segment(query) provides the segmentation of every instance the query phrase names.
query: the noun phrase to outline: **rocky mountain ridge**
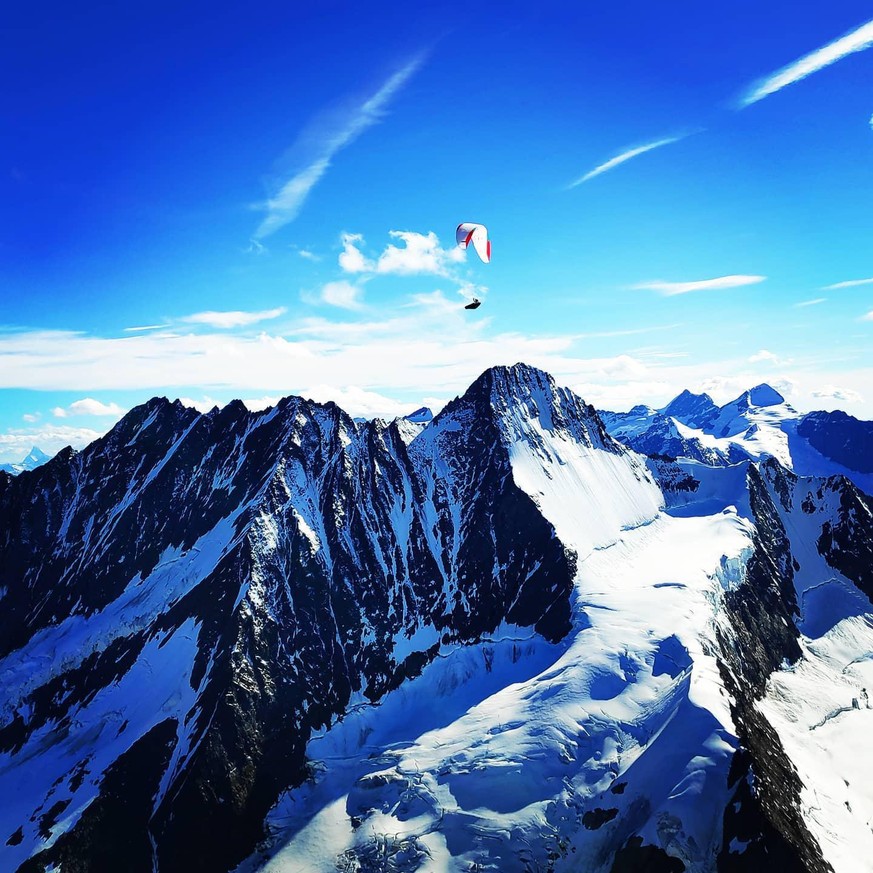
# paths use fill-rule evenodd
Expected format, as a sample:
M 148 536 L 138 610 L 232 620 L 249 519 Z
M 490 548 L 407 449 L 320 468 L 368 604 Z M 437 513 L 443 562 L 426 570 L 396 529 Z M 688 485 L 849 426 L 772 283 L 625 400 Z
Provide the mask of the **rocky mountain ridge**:
M 562 869 L 625 870 L 650 861 L 666 869 L 752 869 L 765 858 L 781 858 L 785 869 L 830 870 L 835 850 L 808 816 L 802 767 L 761 706 L 784 664 L 805 664 L 807 639 L 823 639 L 869 612 L 870 500 L 846 478 L 800 478 L 775 460 L 712 463 L 642 458 L 613 439 L 594 409 L 534 367 L 489 369 L 430 422 L 356 422 L 336 406 L 290 397 L 259 413 L 237 402 L 204 415 L 158 398 L 130 412 L 108 435 L 77 454 L 66 450 L 36 471 L 0 478 L 0 791 L 16 800 L 0 809 L 0 857 L 4 868 L 26 870 L 433 869 Z

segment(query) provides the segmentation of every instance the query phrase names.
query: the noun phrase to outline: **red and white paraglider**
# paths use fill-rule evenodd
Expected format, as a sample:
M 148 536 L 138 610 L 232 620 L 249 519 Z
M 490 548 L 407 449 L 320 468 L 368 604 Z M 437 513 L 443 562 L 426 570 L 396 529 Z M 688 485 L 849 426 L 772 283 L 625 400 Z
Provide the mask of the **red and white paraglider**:
M 489 263 L 491 259 L 491 243 L 488 237 L 487 228 L 481 224 L 465 222 L 458 225 L 456 232 L 456 239 L 458 246 L 465 250 L 472 246 L 481 260 L 485 263 Z M 475 297 L 472 302 L 466 305 L 465 309 L 475 309 L 481 306 L 481 301 Z
M 463 249 L 467 249 L 471 244 L 481 260 L 485 263 L 489 263 L 491 258 L 491 243 L 488 238 L 487 229 L 484 225 L 471 223 L 462 223 L 457 226 L 456 235 L 457 244 Z

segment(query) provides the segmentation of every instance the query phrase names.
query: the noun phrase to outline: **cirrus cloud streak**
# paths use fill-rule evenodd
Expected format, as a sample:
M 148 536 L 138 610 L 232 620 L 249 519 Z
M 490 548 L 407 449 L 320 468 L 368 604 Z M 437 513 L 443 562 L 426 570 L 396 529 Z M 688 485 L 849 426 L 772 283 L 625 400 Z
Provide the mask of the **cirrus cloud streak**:
M 252 312 L 246 311 L 206 311 L 186 316 L 178 320 L 185 323 L 203 325 L 219 329 L 230 329 L 248 326 L 267 320 L 278 318 L 287 311 L 283 306 L 268 310 Z
M 655 149 L 680 141 L 685 136 L 676 136 L 661 139 L 636 147 L 627 150 L 607 160 L 571 183 L 568 188 L 572 189 L 632 159 Z
M 741 108 L 748 106 L 838 61 L 851 54 L 865 50 L 873 45 L 873 21 L 870 21 L 828 44 L 802 57 L 756 83 L 741 99 Z
M 700 291 L 723 290 L 747 286 L 765 281 L 767 276 L 735 274 L 710 279 L 680 282 L 670 282 L 658 280 L 642 283 L 632 286 L 632 290 L 650 290 L 655 291 L 665 296 L 673 296 Z
M 266 238 L 296 218 L 311 191 L 329 169 L 336 154 L 354 142 L 362 133 L 382 120 L 390 102 L 422 65 L 425 56 L 422 52 L 390 76 L 371 97 L 347 110 L 333 116 L 328 123 L 321 118 L 304 130 L 293 147 L 291 152 L 310 151 L 309 162 L 297 170 L 295 174 L 281 184 L 278 190 L 265 204 L 267 214 L 255 232 L 254 239 L 259 240 Z
M 873 284 L 873 278 L 862 279 L 843 281 L 822 287 L 822 290 L 837 290 Z

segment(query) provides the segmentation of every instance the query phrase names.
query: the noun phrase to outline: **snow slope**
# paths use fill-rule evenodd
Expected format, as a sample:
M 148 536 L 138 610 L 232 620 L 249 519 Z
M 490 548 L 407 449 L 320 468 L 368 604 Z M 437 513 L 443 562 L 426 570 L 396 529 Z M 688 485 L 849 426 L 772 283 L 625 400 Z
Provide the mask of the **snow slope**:
M 869 697 L 873 684 L 873 618 L 868 601 L 865 613 L 840 620 L 822 635 L 802 640 L 803 657 L 795 666 L 773 674 L 759 710 L 772 722 L 802 781 L 803 815 L 836 873 L 851 873 L 873 870 L 873 759 L 868 752 L 873 729 L 873 711 Z
M 568 646 L 550 646 L 540 639 L 511 640 L 512 628 L 497 642 L 445 654 L 416 679 L 377 706 L 357 711 L 307 748 L 315 770 L 314 782 L 303 792 L 286 797 L 270 816 L 274 848 L 239 869 L 281 873 L 335 870 L 343 856 L 420 857 L 428 870 L 522 870 L 560 859 L 554 869 L 609 870 L 615 852 L 634 831 L 683 860 L 689 872 L 711 870 L 721 842 L 721 813 L 727 798 L 727 772 L 735 745 L 728 707 L 713 658 L 704 650 L 713 644 L 707 629 L 722 588 L 733 583 L 724 555 L 738 561 L 749 546 L 748 525 L 733 515 L 703 519 L 659 519 L 617 534 L 617 539 L 582 562 L 575 595 L 574 628 Z M 681 548 L 689 539 L 698 544 L 694 551 Z M 680 566 L 671 559 L 679 552 L 686 555 Z

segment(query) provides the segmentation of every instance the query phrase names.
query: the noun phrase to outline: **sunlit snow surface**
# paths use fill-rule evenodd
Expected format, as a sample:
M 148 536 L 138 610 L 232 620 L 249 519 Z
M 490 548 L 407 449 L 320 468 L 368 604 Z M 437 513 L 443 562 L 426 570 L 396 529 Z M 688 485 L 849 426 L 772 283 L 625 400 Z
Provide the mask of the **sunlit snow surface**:
M 447 650 L 419 676 L 373 706 L 361 706 L 308 746 L 314 776 L 308 784 L 284 796 L 269 816 L 269 846 L 238 869 L 278 872 L 351 870 L 352 855 L 393 861 L 400 869 L 513 871 L 551 860 L 560 869 L 608 870 L 616 850 L 635 832 L 683 859 L 689 871 L 712 870 L 719 847 L 728 768 L 736 740 L 714 657 L 714 630 L 721 595 L 741 579 L 743 559 L 751 549 L 752 525 L 731 509 L 701 517 L 673 517 L 661 511 L 662 496 L 638 456 L 586 448 L 550 434 L 547 421 L 540 441 L 519 441 L 512 447 L 513 475 L 580 558 L 573 599 L 574 629 L 560 646 L 551 645 L 527 630 L 506 627 L 478 646 Z
M 801 792 L 802 810 L 805 822 L 819 842 L 824 856 L 838 873 L 873 869 L 873 757 L 868 753 L 873 732 L 873 711 L 869 695 L 873 692 L 873 627 L 870 614 L 843 619 L 817 640 L 802 640 L 803 656 L 793 669 L 776 672 L 769 680 L 766 697 L 759 706 L 776 729 L 785 750 L 794 763 L 804 787 Z

